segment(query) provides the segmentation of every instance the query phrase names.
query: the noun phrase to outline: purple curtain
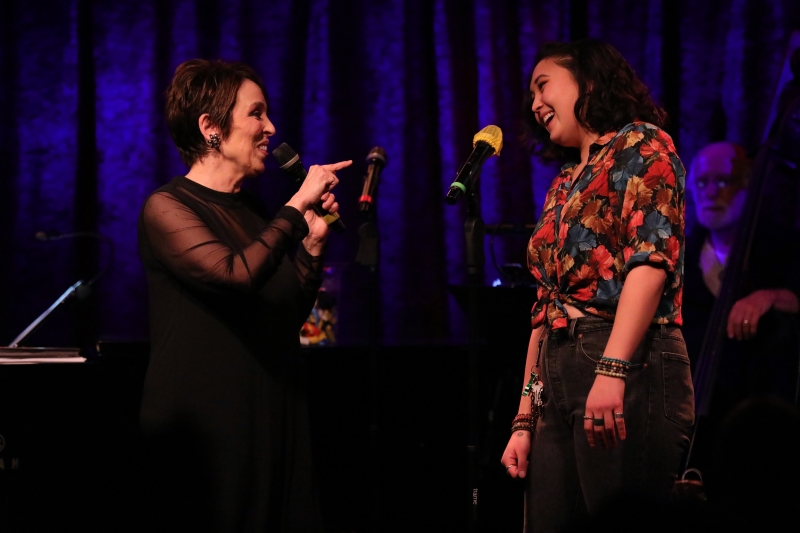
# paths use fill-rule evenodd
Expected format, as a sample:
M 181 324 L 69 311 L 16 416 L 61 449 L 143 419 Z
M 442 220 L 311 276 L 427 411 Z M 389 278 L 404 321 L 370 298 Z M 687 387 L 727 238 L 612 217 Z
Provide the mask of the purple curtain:
M 544 41 L 592 36 L 610 41 L 626 56 L 672 116 L 671 130 L 686 165 L 703 143 L 728 138 L 754 151 L 762 136 L 792 30 L 800 28 L 800 5 L 794 0 L 629 1 L 545 0 L 384 0 L 233 0 L 145 0 L 110 2 L 72 0 L 60 2 L 11 2 L 0 15 L 0 149 L 4 170 L 0 210 L 0 244 L 5 253 L 0 272 L 0 344 L 6 344 L 77 279 L 90 277 L 109 263 L 108 245 L 102 240 L 84 238 L 38 241 L 35 232 L 93 231 L 113 240 L 116 260 L 83 305 L 59 310 L 43 325 L 34 344 L 72 344 L 83 339 L 129 340 L 147 338 L 146 286 L 136 250 L 136 219 L 145 195 L 184 169 L 163 125 L 162 94 L 177 63 L 194 56 L 244 60 L 263 74 L 269 93 L 269 113 L 278 130 L 275 140 L 295 147 L 306 165 L 353 158 L 337 191 L 348 232 L 330 237 L 329 263 L 339 265 L 344 273 L 339 318 L 344 343 L 367 339 L 364 271 L 352 263 L 358 246 L 358 198 L 368 150 L 379 144 L 389 157 L 378 195 L 378 226 L 381 238 L 380 279 L 384 339 L 387 343 L 465 341 L 467 320 L 448 287 L 465 284 L 464 205 L 446 206 L 442 198 L 458 167 L 470 153 L 472 135 L 487 124 L 500 125 L 506 138 L 502 154 L 486 163 L 480 182 L 482 216 L 486 223 L 534 223 L 545 191 L 556 170 L 529 157 L 520 136 L 521 104 L 537 47 Z M 249 185 L 275 209 L 289 198 L 293 186 L 274 165 Z M 524 234 L 495 238 L 494 252 L 499 262 L 524 263 Z M 486 285 L 501 276 L 487 259 Z

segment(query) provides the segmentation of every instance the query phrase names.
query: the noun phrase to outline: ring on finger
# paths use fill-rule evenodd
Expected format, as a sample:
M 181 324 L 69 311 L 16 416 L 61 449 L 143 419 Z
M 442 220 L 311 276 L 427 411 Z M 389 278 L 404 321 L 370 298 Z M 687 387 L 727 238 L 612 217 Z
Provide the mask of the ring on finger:
M 593 425 L 596 426 L 603 426 L 604 424 L 604 419 L 602 418 L 593 418 Z
M 584 415 L 583 418 L 585 420 L 592 420 L 593 418 L 592 416 L 588 415 Z
M 622 419 L 624 416 L 622 412 L 618 412 L 620 413 L 614 413 L 614 418 L 617 419 Z

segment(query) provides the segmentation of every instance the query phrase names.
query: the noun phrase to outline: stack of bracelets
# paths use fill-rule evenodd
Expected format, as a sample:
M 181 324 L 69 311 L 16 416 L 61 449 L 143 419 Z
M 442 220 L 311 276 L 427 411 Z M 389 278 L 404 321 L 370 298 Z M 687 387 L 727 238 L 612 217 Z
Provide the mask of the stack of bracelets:
M 628 361 L 618 359 L 610 358 L 604 356 L 599 359 L 595 370 L 595 374 L 599 374 L 607 376 L 625 379 L 632 364 Z
M 513 419 L 511 431 L 512 433 L 519 430 L 526 430 L 532 433 L 534 432 L 536 422 L 538 417 L 533 414 L 524 414 L 519 414 Z

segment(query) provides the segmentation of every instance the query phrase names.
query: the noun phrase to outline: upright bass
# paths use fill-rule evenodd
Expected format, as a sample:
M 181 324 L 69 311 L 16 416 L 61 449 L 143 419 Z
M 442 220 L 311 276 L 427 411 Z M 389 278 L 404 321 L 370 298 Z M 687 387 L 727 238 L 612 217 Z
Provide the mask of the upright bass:
M 758 238 L 763 232 L 796 231 L 800 228 L 798 185 L 800 178 L 800 33 L 792 41 L 798 41 L 798 46 L 788 55 L 794 71 L 794 79 L 777 92 L 777 116 L 767 128 L 764 141 L 760 147 L 755 158 L 742 216 L 737 223 L 736 236 L 726 262 L 720 292 L 714 304 L 693 378 L 696 402 L 696 422 L 684 465 L 684 474 L 678 485 L 693 482 L 691 473 L 699 474 L 703 465 L 705 452 L 696 453 L 698 449 L 707 450 L 713 441 L 714 427 L 722 416 L 735 405 L 726 405 L 713 395 L 722 374 L 740 384 L 748 382 L 742 368 L 728 368 L 721 374 L 720 369 L 731 363 L 726 360 L 727 330 L 728 316 L 735 302 L 753 289 L 758 262 L 770 260 L 753 252 L 758 249 Z M 800 390 L 800 367 L 794 366 L 792 399 L 797 403 Z M 777 347 L 761 342 L 758 346 L 759 355 L 768 357 Z M 786 243 L 796 248 L 800 243 Z M 742 391 L 741 397 L 746 396 L 746 391 Z

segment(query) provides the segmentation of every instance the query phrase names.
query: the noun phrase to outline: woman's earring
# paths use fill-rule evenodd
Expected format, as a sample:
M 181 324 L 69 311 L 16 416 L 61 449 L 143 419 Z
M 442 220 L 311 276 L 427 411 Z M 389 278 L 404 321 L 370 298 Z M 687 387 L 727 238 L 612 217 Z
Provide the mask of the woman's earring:
M 207 141 L 207 143 L 212 149 L 217 150 L 218 150 L 221 144 L 221 140 L 218 134 L 216 133 L 212 133 Z

